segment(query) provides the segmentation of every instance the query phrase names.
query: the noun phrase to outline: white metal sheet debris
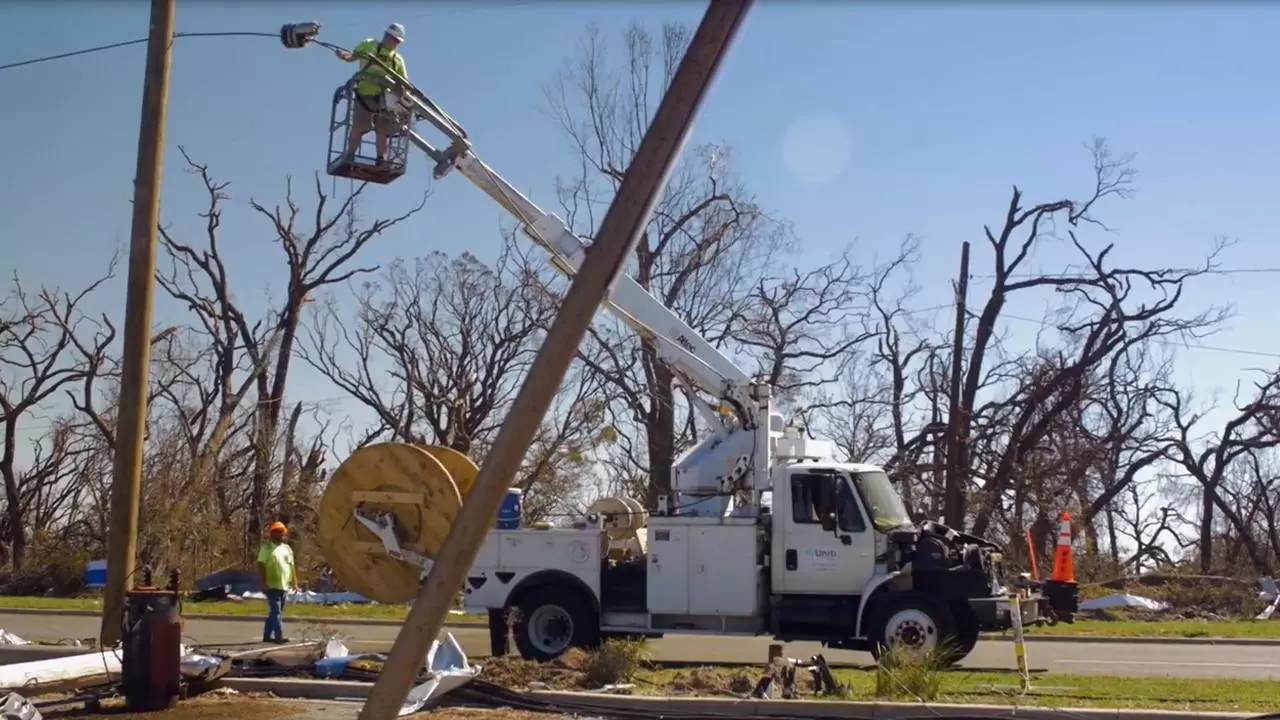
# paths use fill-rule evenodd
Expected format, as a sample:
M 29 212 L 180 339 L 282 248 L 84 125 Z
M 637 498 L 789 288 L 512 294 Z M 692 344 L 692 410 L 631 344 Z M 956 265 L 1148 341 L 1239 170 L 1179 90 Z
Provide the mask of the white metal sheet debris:
M 6 720 L 42 720 L 42 716 L 38 709 L 25 697 L 16 693 L 8 693 L 0 702 L 0 716 Z
M 1260 593 L 1259 591 L 1259 599 L 1268 605 L 1256 616 L 1255 620 L 1268 620 L 1272 618 L 1280 607 L 1280 589 L 1273 578 L 1268 577 L 1259 579 Z
M 1105 609 L 1120 607 L 1133 607 L 1156 611 L 1167 610 L 1171 606 L 1167 603 L 1140 596 L 1124 593 L 1118 593 L 1102 597 L 1081 601 L 1078 606 L 1081 611 Z
M 0 629 L 0 645 L 29 645 L 31 643 L 17 635 L 6 630 Z
M 434 641 L 426 656 L 425 663 L 429 676 L 427 680 L 411 689 L 398 714 L 402 717 L 419 711 L 431 701 L 473 681 L 480 670 L 480 666 L 471 666 L 468 662 L 467 656 L 451 633 L 447 633 L 443 643 L 438 640 Z
M 121 657 L 118 648 L 104 651 L 80 654 L 59 658 L 6 665 L 0 666 L 0 690 L 13 691 L 100 676 L 117 677 L 121 671 Z

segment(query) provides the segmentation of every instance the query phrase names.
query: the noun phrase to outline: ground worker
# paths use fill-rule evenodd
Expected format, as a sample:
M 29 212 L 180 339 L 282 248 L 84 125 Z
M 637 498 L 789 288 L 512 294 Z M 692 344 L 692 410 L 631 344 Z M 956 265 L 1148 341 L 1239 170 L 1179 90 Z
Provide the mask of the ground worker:
M 288 590 L 298 591 L 298 586 L 293 552 L 290 546 L 284 542 L 288 530 L 283 522 L 275 521 L 268 528 L 268 541 L 261 544 L 257 559 L 260 581 L 265 593 L 268 605 L 268 612 L 263 631 L 263 642 L 270 642 L 280 644 L 288 642 L 284 635 L 282 615 Z
M 391 113 L 387 112 L 385 77 L 387 73 L 379 64 L 368 58 L 375 57 L 401 77 L 407 79 L 407 72 L 404 60 L 397 50 L 405 36 L 404 26 L 394 22 L 386 30 L 380 42 L 372 39 L 367 39 L 358 44 L 350 51 L 340 49 L 335 51 L 338 58 L 346 62 L 362 61 L 363 65 L 357 74 L 351 127 L 345 156 L 349 161 L 356 156 L 363 135 L 371 129 L 375 131 L 377 162 L 380 166 L 385 163 L 388 145 L 388 138 L 396 129 Z

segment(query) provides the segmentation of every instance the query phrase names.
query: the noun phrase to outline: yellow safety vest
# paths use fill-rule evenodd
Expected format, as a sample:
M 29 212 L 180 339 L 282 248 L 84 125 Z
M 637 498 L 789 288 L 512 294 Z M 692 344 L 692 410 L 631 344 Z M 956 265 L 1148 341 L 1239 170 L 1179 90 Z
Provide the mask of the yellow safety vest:
M 367 59 L 362 59 L 363 65 L 357 75 L 356 93 L 362 96 L 369 97 L 380 95 L 385 89 L 381 81 L 387 74 L 383 67 Z M 390 67 L 398 74 L 407 78 L 404 61 L 397 51 L 391 50 L 372 39 L 368 39 L 357 45 L 352 51 L 358 55 L 374 56 Z

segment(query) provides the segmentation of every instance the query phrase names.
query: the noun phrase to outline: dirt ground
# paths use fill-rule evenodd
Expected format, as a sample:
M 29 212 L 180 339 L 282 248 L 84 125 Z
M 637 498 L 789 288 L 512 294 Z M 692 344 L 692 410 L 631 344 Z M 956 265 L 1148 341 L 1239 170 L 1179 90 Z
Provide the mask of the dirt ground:
M 702 667 L 673 670 L 636 669 L 628 681 L 624 667 L 610 666 L 608 659 L 574 650 L 549 663 L 540 663 L 521 660 L 515 657 L 486 658 L 482 663 L 481 679 L 512 689 L 588 690 L 597 689 L 607 684 L 632 682 L 637 685 L 650 685 L 663 688 L 664 694 L 695 694 L 705 696 L 727 695 L 738 696 L 751 692 L 762 674 L 760 668 L 724 668 Z
M 125 712 L 118 702 L 105 703 L 101 710 L 94 712 L 77 709 L 42 713 L 49 720 L 242 720 L 247 717 L 264 717 L 273 720 L 357 720 L 361 705 L 356 702 L 310 702 L 281 700 L 263 696 L 224 695 L 220 696 L 204 696 L 187 701 L 166 712 L 138 714 Z M 438 720 L 559 720 L 565 716 L 501 709 L 442 708 L 408 717 Z
M 104 701 L 98 710 L 92 711 L 80 707 L 43 711 L 41 715 L 49 720 L 75 719 L 80 720 L 143 720 L 169 718 L 187 720 L 240 720 L 247 716 L 269 717 L 275 720 L 343 720 L 356 717 L 358 706 L 349 715 L 342 712 L 347 709 L 332 703 L 310 703 L 277 700 L 267 697 L 239 696 L 198 697 L 181 703 L 171 710 L 153 713 L 132 713 L 125 711 L 122 700 Z

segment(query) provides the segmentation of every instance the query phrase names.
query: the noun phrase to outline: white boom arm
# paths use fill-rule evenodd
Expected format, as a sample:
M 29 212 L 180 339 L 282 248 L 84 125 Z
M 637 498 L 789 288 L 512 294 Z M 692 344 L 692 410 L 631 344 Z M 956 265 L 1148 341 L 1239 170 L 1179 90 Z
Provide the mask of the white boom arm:
M 783 435 L 782 418 L 771 410 L 771 387 L 752 378 L 632 278 L 623 273 L 613 284 L 604 305 L 643 338 L 654 342 L 660 359 L 687 387 L 711 395 L 732 407 L 738 422 L 730 422 L 705 401 L 690 394 L 692 402 L 714 431 L 675 460 L 671 487 L 676 496 L 695 497 L 697 507 L 688 513 L 721 515 L 736 511 L 734 498 L 754 508 L 769 485 L 773 441 Z M 408 140 L 436 162 L 434 175 L 438 180 L 455 169 L 508 211 L 520 223 L 525 234 L 551 254 L 551 265 L 569 277 L 575 275 L 591 245 L 573 233 L 563 220 L 542 210 L 473 154 L 464 130 L 431 101 L 401 78 L 388 72 L 392 99 L 415 120 L 425 120 L 450 138 L 450 146 L 439 150 L 414 130 L 412 123 L 406 128 Z
M 622 273 L 611 288 L 604 305 L 637 333 L 657 346 L 659 357 L 686 385 L 733 404 L 745 426 L 768 425 L 768 417 L 758 417 L 757 401 L 751 397 L 754 380 L 630 276 Z M 581 265 L 590 243 L 576 235 L 559 217 L 540 208 L 474 155 L 461 128 L 425 98 L 403 90 L 398 101 L 416 117 L 427 120 L 451 138 L 452 145 L 440 151 L 411 128 L 409 140 L 436 162 L 435 175 L 438 179 L 455 169 L 505 209 L 521 224 L 523 232 L 551 255 L 551 265 L 571 278 Z

